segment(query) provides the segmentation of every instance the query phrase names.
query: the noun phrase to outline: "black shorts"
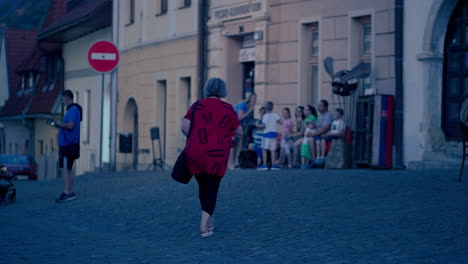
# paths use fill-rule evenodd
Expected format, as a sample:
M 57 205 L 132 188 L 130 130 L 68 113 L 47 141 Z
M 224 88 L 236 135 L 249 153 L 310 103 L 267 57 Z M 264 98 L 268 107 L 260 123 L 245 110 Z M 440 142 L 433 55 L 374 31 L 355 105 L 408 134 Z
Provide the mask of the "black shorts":
M 70 170 L 74 167 L 73 166 L 75 159 L 70 159 L 66 157 L 63 155 L 64 151 L 64 147 L 60 146 L 59 147 L 59 168 L 65 168 L 65 164 L 68 170 Z

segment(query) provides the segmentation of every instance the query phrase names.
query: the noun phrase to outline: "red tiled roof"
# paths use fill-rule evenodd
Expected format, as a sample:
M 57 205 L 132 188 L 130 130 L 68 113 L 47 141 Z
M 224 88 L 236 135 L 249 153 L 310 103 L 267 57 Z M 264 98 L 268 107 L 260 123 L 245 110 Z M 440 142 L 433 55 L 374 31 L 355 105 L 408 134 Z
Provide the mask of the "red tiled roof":
M 62 88 L 62 80 L 56 80 L 54 89 L 43 92 L 42 89 L 46 82 L 47 74 L 46 67 L 39 75 L 36 87 L 32 94 L 22 95 L 18 96 L 18 92 L 21 88 L 21 76 L 18 72 L 29 71 L 40 71 L 41 56 L 46 55 L 37 47 L 36 40 L 38 32 L 25 30 L 7 29 L 5 32 L 7 63 L 10 93 L 9 98 L 5 104 L 0 110 L 0 117 L 18 116 L 24 114 L 50 114 L 55 103 Z M 43 28 L 48 26 L 65 14 L 65 0 L 52 0 L 47 17 L 43 25 Z M 42 50 L 57 50 L 61 45 L 47 43 L 41 43 Z
M 10 90 L 10 95 L 15 95 L 20 85 L 21 80 L 20 75 L 16 74 L 17 69 L 21 64 L 27 57 L 35 48 L 36 42 L 35 40 L 38 33 L 37 31 L 26 30 L 12 29 L 5 30 L 6 51 L 7 61 L 8 75 Z
M 5 35 L 7 67 L 9 86 L 9 98 L 1 109 L 0 116 L 19 115 L 26 106 L 30 98 L 22 97 L 18 97 L 17 93 L 21 85 L 21 76 L 16 72 L 19 66 L 35 48 L 36 42 L 35 40 L 38 33 L 37 31 L 13 29 L 5 29 Z
M 61 92 L 63 87 L 63 83 L 62 79 L 57 79 L 55 82 L 55 86 L 52 91 L 48 91 L 42 92 L 42 87 L 44 87 L 46 80 L 45 73 L 38 83 L 37 87 L 31 97 L 31 103 L 27 110 L 27 114 L 48 114 L 52 113 L 53 109 L 52 109 Z
M 64 16 L 59 20 L 52 24 L 46 24 L 48 25 L 43 27 L 39 35 L 41 36 L 48 32 L 53 31 L 72 23 L 81 18 L 89 15 L 100 7 L 104 5 L 113 2 L 110 0 L 85 0 L 77 6 L 71 10 Z
M 42 26 L 42 29 L 48 27 L 52 24 L 53 24 L 60 19 L 63 18 L 66 13 L 66 5 L 65 0 L 52 0 L 52 1 L 49 8 L 47 16 Z
M 36 72 L 40 70 L 40 66 L 42 54 L 39 50 L 35 49 L 22 61 L 22 63 L 16 68 L 16 73 L 19 73 L 31 71 L 36 71 Z

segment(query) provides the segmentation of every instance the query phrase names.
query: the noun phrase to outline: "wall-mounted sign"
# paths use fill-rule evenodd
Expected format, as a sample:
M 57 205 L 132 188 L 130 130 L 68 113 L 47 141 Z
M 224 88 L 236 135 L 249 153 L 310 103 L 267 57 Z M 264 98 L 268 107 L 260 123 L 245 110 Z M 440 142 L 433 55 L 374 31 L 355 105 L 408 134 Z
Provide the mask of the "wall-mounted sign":
M 240 49 L 240 53 L 239 60 L 241 63 L 244 62 L 256 61 L 255 60 L 255 47 L 250 47 L 252 48 L 246 48 Z
M 248 16 L 254 16 L 255 13 L 260 13 L 258 12 L 262 11 L 262 6 L 263 8 L 262 2 L 255 2 L 251 3 L 246 3 L 239 5 L 228 7 L 223 7 L 216 9 L 213 10 L 213 16 L 215 20 L 218 20 L 223 21 L 236 19 L 241 18 Z

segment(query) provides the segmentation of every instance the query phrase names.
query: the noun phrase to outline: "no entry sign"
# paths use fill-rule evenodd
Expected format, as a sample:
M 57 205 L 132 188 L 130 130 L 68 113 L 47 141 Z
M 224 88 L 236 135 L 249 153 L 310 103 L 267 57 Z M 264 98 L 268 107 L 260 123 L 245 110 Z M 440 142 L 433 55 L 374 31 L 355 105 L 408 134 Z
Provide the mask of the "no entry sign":
M 100 72 L 108 72 L 113 70 L 117 66 L 119 59 L 119 53 L 117 49 L 114 44 L 108 41 L 100 41 L 93 44 L 90 48 L 88 52 L 88 60 L 91 67 Z

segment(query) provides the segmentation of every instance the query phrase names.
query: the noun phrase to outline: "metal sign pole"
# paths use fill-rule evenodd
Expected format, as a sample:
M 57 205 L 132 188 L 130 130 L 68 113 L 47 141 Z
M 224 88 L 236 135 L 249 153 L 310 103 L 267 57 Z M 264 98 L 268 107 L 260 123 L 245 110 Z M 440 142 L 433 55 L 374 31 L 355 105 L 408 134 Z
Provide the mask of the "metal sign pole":
M 103 163 L 102 160 L 103 142 L 103 127 L 104 119 L 103 121 L 104 115 L 104 81 L 105 73 L 102 73 L 101 92 L 101 113 L 100 132 L 100 143 L 99 162 L 99 171 L 101 176 L 102 174 L 102 167 Z

